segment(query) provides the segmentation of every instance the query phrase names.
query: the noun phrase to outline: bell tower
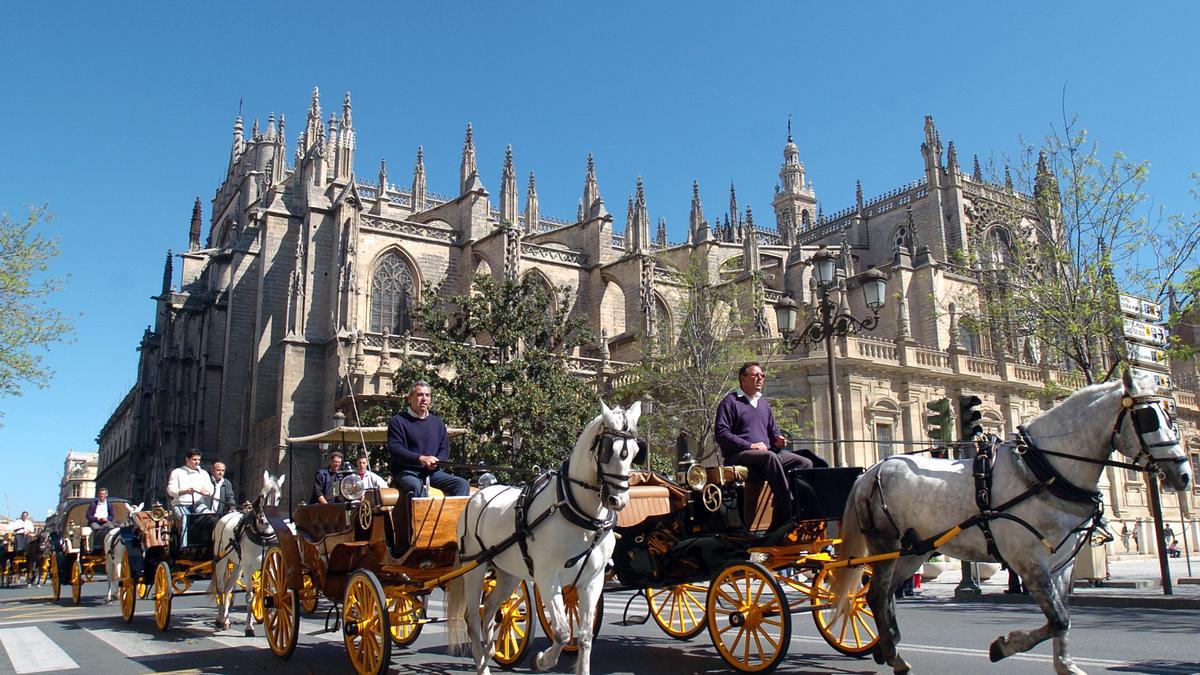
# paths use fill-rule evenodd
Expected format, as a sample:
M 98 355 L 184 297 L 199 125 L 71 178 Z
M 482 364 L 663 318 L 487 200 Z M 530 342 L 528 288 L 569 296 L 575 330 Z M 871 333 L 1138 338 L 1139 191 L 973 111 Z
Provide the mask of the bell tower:
M 811 183 L 807 178 L 804 166 L 800 161 L 798 149 L 792 137 L 791 121 L 789 116 L 787 140 L 784 149 L 784 161 L 780 173 L 780 184 L 777 188 L 772 204 L 775 211 L 777 229 L 785 245 L 791 246 L 796 243 L 798 235 L 814 225 L 816 221 L 817 203 L 815 192 Z

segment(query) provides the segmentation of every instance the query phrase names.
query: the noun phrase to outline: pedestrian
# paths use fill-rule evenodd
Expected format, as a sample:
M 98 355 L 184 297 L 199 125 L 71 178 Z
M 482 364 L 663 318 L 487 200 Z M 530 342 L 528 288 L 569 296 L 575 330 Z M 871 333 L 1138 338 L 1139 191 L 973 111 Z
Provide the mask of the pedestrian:
M 1170 524 L 1167 524 L 1164 529 L 1163 533 L 1163 537 L 1164 541 L 1168 546 L 1175 541 L 1175 534 Z
M 225 514 L 234 511 L 237 505 L 235 492 L 231 483 L 225 476 L 227 466 L 222 462 L 218 461 L 213 464 L 211 472 L 211 480 L 213 487 L 213 494 L 209 502 L 210 508 L 214 513 Z
M 1139 538 L 1140 523 L 1137 523 L 1132 530 L 1132 539 L 1134 547 L 1137 552 L 1141 552 L 1140 536 Z
M 388 444 L 393 482 L 397 488 L 413 496 L 426 496 L 425 483 L 437 488 L 447 496 L 465 496 L 470 492 L 467 480 L 442 470 L 441 464 L 449 460 L 449 435 L 444 421 L 430 411 L 432 400 L 431 387 L 427 381 L 417 380 L 408 387 L 407 409 L 391 418 L 388 424 Z
M 314 485 L 310 503 L 317 503 L 324 504 L 344 501 L 339 497 L 335 496 L 335 489 L 344 455 L 339 451 L 334 451 L 330 454 L 328 467 L 317 470 L 314 479 Z
M 758 362 L 747 362 L 739 368 L 739 387 L 726 395 L 718 405 L 714 423 L 715 439 L 722 452 L 725 464 L 747 466 L 755 479 L 767 481 L 773 494 L 773 514 L 769 529 L 773 530 L 792 523 L 796 513 L 797 500 L 787 473 L 800 469 L 812 468 L 813 462 L 803 456 L 784 450 L 787 441 L 777 428 L 770 405 L 762 392 L 765 381 L 765 372 Z
M 1131 551 L 1131 532 L 1127 522 L 1123 522 L 1122 529 L 1120 533 L 1121 538 L 1124 548 L 1127 552 Z

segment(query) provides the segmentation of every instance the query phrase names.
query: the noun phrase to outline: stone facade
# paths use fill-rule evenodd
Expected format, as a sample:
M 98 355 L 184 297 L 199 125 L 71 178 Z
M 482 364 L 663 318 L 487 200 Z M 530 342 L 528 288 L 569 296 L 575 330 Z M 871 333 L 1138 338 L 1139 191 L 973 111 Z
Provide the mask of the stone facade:
M 924 404 L 942 396 L 976 393 L 984 399 L 984 428 L 1005 435 L 1050 403 L 1041 399 L 1048 381 L 1073 389 L 1081 380 L 1040 356 L 1035 344 L 968 331 L 954 300 L 975 293 L 975 274 L 956 262 L 1005 240 L 1022 220 L 1037 220 L 1045 211 L 1031 197 L 962 170 L 952 141 L 944 151 L 931 117 L 925 120 L 922 175 L 911 183 L 866 200 L 860 186 L 853 206 L 826 217 L 789 131 L 774 199 L 774 227 L 760 226 L 732 188 L 721 216 L 706 217 L 698 186 L 694 186 L 687 238 L 670 244 L 660 221 L 653 237 L 645 187 L 639 179 L 626 206 L 623 233 L 617 233 L 589 156 L 578 210 L 573 218 L 557 219 L 540 213 L 535 175 L 529 174 L 521 210 L 512 148 L 506 154 L 495 205 L 476 164 L 474 131 L 467 125 L 457 188 L 451 197 L 430 192 L 419 147 L 408 186 L 393 185 L 385 162 L 372 181 L 355 174 L 356 135 L 349 94 L 325 123 L 315 89 L 298 143 L 289 152 L 283 115 L 246 135 L 240 116 L 235 123 L 226 176 L 212 200 L 206 235 L 199 199 L 194 206 L 186 251 L 167 258 L 154 324 L 142 336 L 137 382 L 100 433 L 102 479 L 118 495 L 161 499 L 165 475 L 191 446 L 226 462 L 241 494 L 252 491 L 262 471 L 291 471 L 294 500 L 305 499 L 318 451 L 299 448 L 290 457 L 286 438 L 316 433 L 333 425 L 338 402 L 350 395 L 387 395 L 396 363 L 425 347 L 421 335 L 411 335 L 408 311 L 434 283 L 446 294 L 464 293 L 477 272 L 510 279 L 533 274 L 548 286 L 568 288 L 571 316 L 583 318 L 602 339 L 596 346 L 570 355 L 573 370 L 604 383 L 647 344 L 670 340 L 683 293 L 669 271 L 698 265 L 713 282 L 742 285 L 750 292 L 751 337 L 778 337 L 772 305 L 788 292 L 804 307 L 814 301 L 811 258 L 820 245 L 838 249 L 847 279 L 872 266 L 888 272 L 888 303 L 875 330 L 835 341 L 841 433 L 849 462 L 866 466 L 903 443 L 925 443 Z M 812 402 L 801 413 L 817 440 L 831 437 L 824 350 L 803 348 L 773 363 L 769 393 L 799 396 Z M 1113 516 L 1145 516 L 1144 485 L 1110 469 L 1105 486 Z M 1195 394 L 1177 392 L 1186 440 L 1200 441 Z M 856 315 L 867 313 L 852 287 L 845 294 Z M 1197 499 L 1195 492 L 1184 501 L 1190 519 Z
M 60 482 L 60 495 L 56 511 L 61 512 L 63 506 L 69 499 L 88 498 L 94 498 L 95 494 L 99 460 L 99 452 L 80 452 L 72 450 L 67 453 L 65 460 L 63 476 Z

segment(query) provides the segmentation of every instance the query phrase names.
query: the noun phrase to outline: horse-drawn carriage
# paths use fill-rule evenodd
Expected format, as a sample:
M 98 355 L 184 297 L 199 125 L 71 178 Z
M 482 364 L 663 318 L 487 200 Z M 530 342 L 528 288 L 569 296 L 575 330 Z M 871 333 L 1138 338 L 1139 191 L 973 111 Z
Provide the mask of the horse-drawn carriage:
M 811 610 L 819 634 L 840 653 L 857 656 L 869 652 L 878 638 L 860 590 L 848 614 L 832 626 L 830 620 L 832 607 L 827 566 L 840 540 L 828 534 L 829 524 L 840 520 L 849 490 L 863 470 L 859 468 L 820 468 L 795 471 L 790 478 L 805 497 L 800 517 L 794 526 L 767 532 L 773 500 L 769 487 L 740 466 L 704 467 L 694 464 L 682 469 L 677 483 L 652 474 L 633 474 L 629 507 L 622 512 L 615 531 L 620 535 L 612 558 L 616 577 L 623 586 L 639 589 L 646 599 L 652 619 L 671 637 L 687 641 L 707 629 L 719 654 L 732 667 L 748 673 L 772 670 L 786 654 L 791 636 L 791 613 Z
M 151 510 L 135 512 L 131 526 L 121 529 L 115 553 L 119 572 L 118 593 L 123 618 L 128 622 L 133 618 L 137 599 L 149 593 L 153 600 L 155 623 L 158 629 L 165 631 L 170 626 L 172 598 L 188 591 L 195 580 L 211 578 L 214 567 L 213 531 L 221 515 L 210 513 L 178 516 L 157 503 Z
M 50 559 L 50 575 L 55 601 L 60 598 L 62 585 L 70 585 L 72 604 L 80 604 L 83 583 L 93 579 L 98 568 L 103 568 L 105 563 L 104 538 L 102 531 L 94 530 L 87 521 L 87 512 L 92 500 L 88 499 L 72 499 L 65 504 L 49 535 L 53 550 Z M 111 523 L 125 522 L 129 517 L 131 509 L 127 499 L 107 499 Z
M 393 488 L 366 489 L 355 474 L 346 474 L 336 485 L 337 503 L 300 505 L 292 513 L 295 534 L 287 527 L 281 512 L 268 512 L 280 542 L 265 551 L 261 576 L 266 636 L 273 653 L 287 659 L 296 647 L 301 604 L 310 612 L 316 592 L 340 607 L 339 623 L 353 668 L 360 673 L 380 673 L 388 667 L 392 645 L 405 646 L 414 642 L 429 619 L 425 612 L 428 593 L 461 572 L 456 568 L 458 547 L 455 529 L 469 498 L 440 496 L 409 498 Z M 531 637 L 530 593 L 524 584 L 500 607 L 502 630 L 497 643 L 496 660 L 502 664 L 513 664 L 523 656 Z M 314 436 L 288 440 L 293 443 L 335 442 L 341 438 L 375 444 L 386 442 L 386 428 L 341 428 Z

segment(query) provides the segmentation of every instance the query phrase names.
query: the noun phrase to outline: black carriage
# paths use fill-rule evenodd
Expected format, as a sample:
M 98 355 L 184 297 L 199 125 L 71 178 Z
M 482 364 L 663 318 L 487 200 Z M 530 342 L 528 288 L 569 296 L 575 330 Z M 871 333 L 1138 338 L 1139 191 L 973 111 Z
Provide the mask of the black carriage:
M 222 515 L 210 513 L 180 516 L 157 504 L 150 510 L 133 514 L 133 525 L 121 530 L 124 551 L 120 566 L 119 595 L 123 619 L 132 621 L 137 598 L 153 598 L 155 623 L 159 630 L 166 631 L 170 624 L 172 599 L 187 592 L 196 580 L 211 579 L 214 565 L 213 546 L 213 530 Z
M 67 502 L 48 530 L 53 552 L 49 557 L 50 575 L 55 601 L 61 597 L 61 590 L 64 585 L 70 586 L 72 603 L 79 605 L 83 583 L 93 580 L 97 570 L 103 570 L 105 565 L 104 530 L 95 531 L 85 518 L 92 499 L 72 499 Z M 109 520 L 114 523 L 126 522 L 132 509 L 126 499 L 109 498 L 107 502 L 109 510 Z
M 686 641 L 707 629 L 719 654 L 731 667 L 744 672 L 765 672 L 774 668 L 786 654 L 791 635 L 791 613 L 804 610 L 812 611 L 819 634 L 842 654 L 861 656 L 869 652 L 879 638 L 865 601 L 865 587 L 854 596 L 849 613 L 835 625 L 830 625 L 835 600 L 830 589 L 834 552 L 840 541 L 829 532 L 842 516 L 850 490 L 862 468 L 822 468 L 797 471 L 790 475 L 797 492 L 804 495 L 802 515 L 794 527 L 768 532 L 773 497 L 767 484 L 751 478 L 745 467 L 723 466 L 705 468 L 694 464 L 682 469 L 676 482 L 651 474 L 634 474 L 630 505 L 620 516 L 616 530 L 620 535 L 613 557 L 615 575 L 623 586 L 640 589 L 646 598 L 651 618 L 670 636 Z

